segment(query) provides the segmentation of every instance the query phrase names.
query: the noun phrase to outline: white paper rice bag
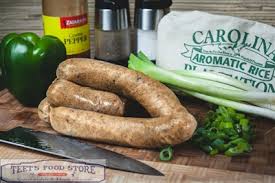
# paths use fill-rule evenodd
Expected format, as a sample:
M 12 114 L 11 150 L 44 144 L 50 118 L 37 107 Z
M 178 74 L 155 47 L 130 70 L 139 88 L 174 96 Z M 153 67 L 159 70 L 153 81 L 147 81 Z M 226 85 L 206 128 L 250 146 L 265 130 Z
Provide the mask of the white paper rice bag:
M 196 11 L 186 12 L 180 12 L 174 11 L 165 16 L 161 21 L 158 28 L 158 38 L 157 65 L 167 69 L 180 70 L 214 71 L 228 75 L 266 92 L 271 92 L 275 93 L 275 79 L 274 75 L 275 63 L 275 28 L 265 24 L 257 22 L 234 17 L 218 15 L 214 15 L 203 12 Z

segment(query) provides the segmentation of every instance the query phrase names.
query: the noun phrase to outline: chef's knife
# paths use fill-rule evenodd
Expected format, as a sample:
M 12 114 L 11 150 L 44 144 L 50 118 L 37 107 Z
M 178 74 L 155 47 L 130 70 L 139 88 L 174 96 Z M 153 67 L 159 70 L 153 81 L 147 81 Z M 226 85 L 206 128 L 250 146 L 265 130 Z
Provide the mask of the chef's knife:
M 71 138 L 63 136 L 50 134 L 48 133 L 36 131 L 22 127 L 18 127 L 11 130 L 4 132 L 0 132 L 0 142 L 25 148 L 65 158 L 71 159 L 82 162 L 89 163 L 89 160 L 96 159 L 106 159 L 106 167 L 113 169 L 136 173 L 144 174 L 149 175 L 162 176 L 163 174 L 155 169 L 143 163 L 136 160 L 120 154 L 101 148 L 89 143 Z

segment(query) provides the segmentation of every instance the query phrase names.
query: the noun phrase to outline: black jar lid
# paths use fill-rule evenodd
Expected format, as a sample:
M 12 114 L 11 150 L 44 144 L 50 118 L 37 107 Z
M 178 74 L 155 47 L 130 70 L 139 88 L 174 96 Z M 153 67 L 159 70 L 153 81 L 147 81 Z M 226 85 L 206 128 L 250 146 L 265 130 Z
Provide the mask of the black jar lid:
M 135 3 L 135 8 L 138 9 L 164 9 L 169 8 L 172 4 L 172 0 L 136 0 Z
M 127 8 L 128 10 L 129 6 L 129 0 L 96 0 L 95 3 L 95 7 L 98 9 L 113 9 L 111 10 L 118 9 L 122 9 Z

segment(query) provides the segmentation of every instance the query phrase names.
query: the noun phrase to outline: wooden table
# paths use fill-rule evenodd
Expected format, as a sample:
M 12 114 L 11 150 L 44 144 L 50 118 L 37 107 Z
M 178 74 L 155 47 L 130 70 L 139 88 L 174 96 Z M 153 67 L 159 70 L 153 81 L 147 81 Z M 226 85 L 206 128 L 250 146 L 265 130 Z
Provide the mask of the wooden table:
M 163 177 L 157 177 L 134 174 L 111 170 L 107 170 L 107 180 L 111 182 L 271 182 L 275 182 L 275 138 L 274 131 L 267 131 L 274 127 L 275 123 L 265 119 L 255 118 L 253 121 L 257 124 L 256 139 L 254 143 L 254 151 L 249 157 L 230 158 L 220 155 L 213 157 L 206 155 L 200 151 L 183 145 L 176 147 L 175 154 L 175 159 L 170 163 L 159 162 L 158 157 L 158 151 L 143 150 L 99 144 L 98 145 L 105 148 L 139 159 L 163 172 L 167 176 Z M 275 0 L 203 0 L 198 1 L 188 0 L 174 0 L 174 4 L 171 9 L 182 10 L 201 10 L 221 14 L 233 15 L 263 22 L 268 24 L 275 25 Z M 6 34 L 10 32 L 22 32 L 31 31 L 42 35 L 41 8 L 41 1 L 35 0 L 0 0 L 0 39 Z M 18 125 L 22 125 L 27 127 L 51 131 L 51 127 L 37 119 L 36 109 L 22 107 L 5 89 L 0 92 L 0 124 L 3 128 L 11 128 Z M 24 150 L 5 145 L 0 145 L 0 159 L 7 158 L 37 158 L 46 159 L 51 157 L 42 154 Z M 191 102 L 186 101 L 187 108 L 199 119 L 203 116 L 209 107 L 206 103 L 198 101 L 194 104 Z M 92 40 L 91 44 L 93 50 L 93 43 L 94 1 L 89 1 L 89 5 L 91 25 L 91 36 Z M 133 14 L 134 1 L 130 0 L 131 14 Z

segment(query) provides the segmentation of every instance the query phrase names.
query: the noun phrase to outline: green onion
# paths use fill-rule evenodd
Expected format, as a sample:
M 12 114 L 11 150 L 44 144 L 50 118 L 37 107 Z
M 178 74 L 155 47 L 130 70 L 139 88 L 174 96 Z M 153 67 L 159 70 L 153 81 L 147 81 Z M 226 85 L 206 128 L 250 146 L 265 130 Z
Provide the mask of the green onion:
M 234 100 L 240 101 L 255 102 L 263 102 L 273 104 L 275 104 L 275 95 L 270 93 L 266 93 L 257 91 L 238 91 L 209 85 L 207 80 L 198 83 L 194 78 L 190 77 L 183 77 L 183 76 L 161 68 L 143 61 L 137 57 L 135 55 L 131 54 L 128 67 L 131 69 L 141 72 L 150 77 L 166 84 L 171 84 L 177 87 L 199 92 L 209 95 L 213 95 L 219 97 Z
M 176 70 L 172 72 L 174 72 L 181 75 L 190 77 L 199 78 L 205 80 L 213 81 L 212 83 L 210 82 L 211 85 L 222 87 L 229 89 L 241 90 L 246 91 L 251 90 L 256 91 L 260 91 L 260 90 L 250 86 L 240 81 L 235 79 L 228 76 L 223 75 L 218 73 L 206 72 L 189 71 L 183 70 Z M 266 108 L 270 109 L 275 110 L 275 105 L 258 103 L 253 102 L 252 104 Z
M 173 157 L 173 151 L 172 146 L 168 146 L 168 147 L 161 150 L 160 155 L 161 156 L 159 156 L 161 161 L 171 161 Z
M 233 108 L 239 111 L 251 114 L 253 114 L 269 118 L 275 120 L 275 111 L 265 108 L 263 108 L 255 106 L 240 102 L 233 101 L 225 99 L 215 97 L 206 95 L 200 93 L 188 91 L 186 90 L 181 90 L 184 92 L 190 95 L 205 101 L 218 105 L 220 105 Z
M 233 87 L 233 86 L 222 83 L 212 81 L 208 81 L 209 86 L 215 86 L 226 89 L 230 89 L 240 91 L 244 91 L 236 87 Z M 250 103 L 255 105 L 261 107 L 275 111 L 275 105 L 271 104 L 256 102 L 250 102 Z M 173 89 L 173 87 L 175 91 L 179 90 L 183 90 L 185 89 L 181 89 L 178 87 L 174 87 L 173 85 L 169 85 L 169 84 L 167 85 Z M 199 80 L 200 79 L 195 79 L 192 81 L 200 83 L 204 82 L 204 80 L 203 79 Z M 213 75 L 212 72 L 211 75 Z M 209 73 L 204 73 L 207 74 Z M 190 92 L 192 92 L 191 90 Z M 198 81 L 195 81 L 196 80 Z
M 138 58 L 142 59 L 141 60 L 146 62 L 151 65 L 154 65 L 153 61 L 152 63 L 151 61 L 143 52 L 139 52 L 138 54 Z
M 253 130 L 251 125 L 248 119 L 242 114 L 237 112 L 231 108 L 227 108 L 220 105 L 215 111 L 210 111 L 202 125 L 198 128 L 196 130 L 191 140 L 191 143 L 210 155 L 214 155 L 219 153 L 223 153 L 227 156 L 236 156 L 244 154 L 249 152 L 252 150 L 252 146 L 249 143 L 253 136 Z
M 270 118 L 275 120 L 275 95 L 272 93 L 266 93 L 259 90 L 251 87 L 235 79 L 219 74 L 206 72 L 184 71 L 174 71 L 166 70 L 162 68 L 155 66 L 141 51 L 136 58 L 136 55 L 131 54 L 128 67 L 131 69 L 144 73 L 146 75 L 167 85 L 171 88 L 176 91 L 180 91 L 181 94 L 187 94 L 215 104 L 230 107 L 240 111 L 258 115 Z
M 237 139 L 236 138 L 235 142 L 232 142 L 230 143 L 236 146 L 232 147 L 225 151 L 225 155 L 228 156 L 235 156 L 240 155 L 244 153 L 250 152 L 252 149 L 251 145 L 245 140 L 241 138 Z
M 259 91 L 259 90 L 248 85 L 240 81 L 235 79 L 228 76 L 223 75 L 218 73 L 206 72 L 189 71 L 183 70 L 174 70 L 176 71 L 171 71 L 184 76 L 199 78 L 225 84 L 237 88 L 244 90 L 252 90 Z

